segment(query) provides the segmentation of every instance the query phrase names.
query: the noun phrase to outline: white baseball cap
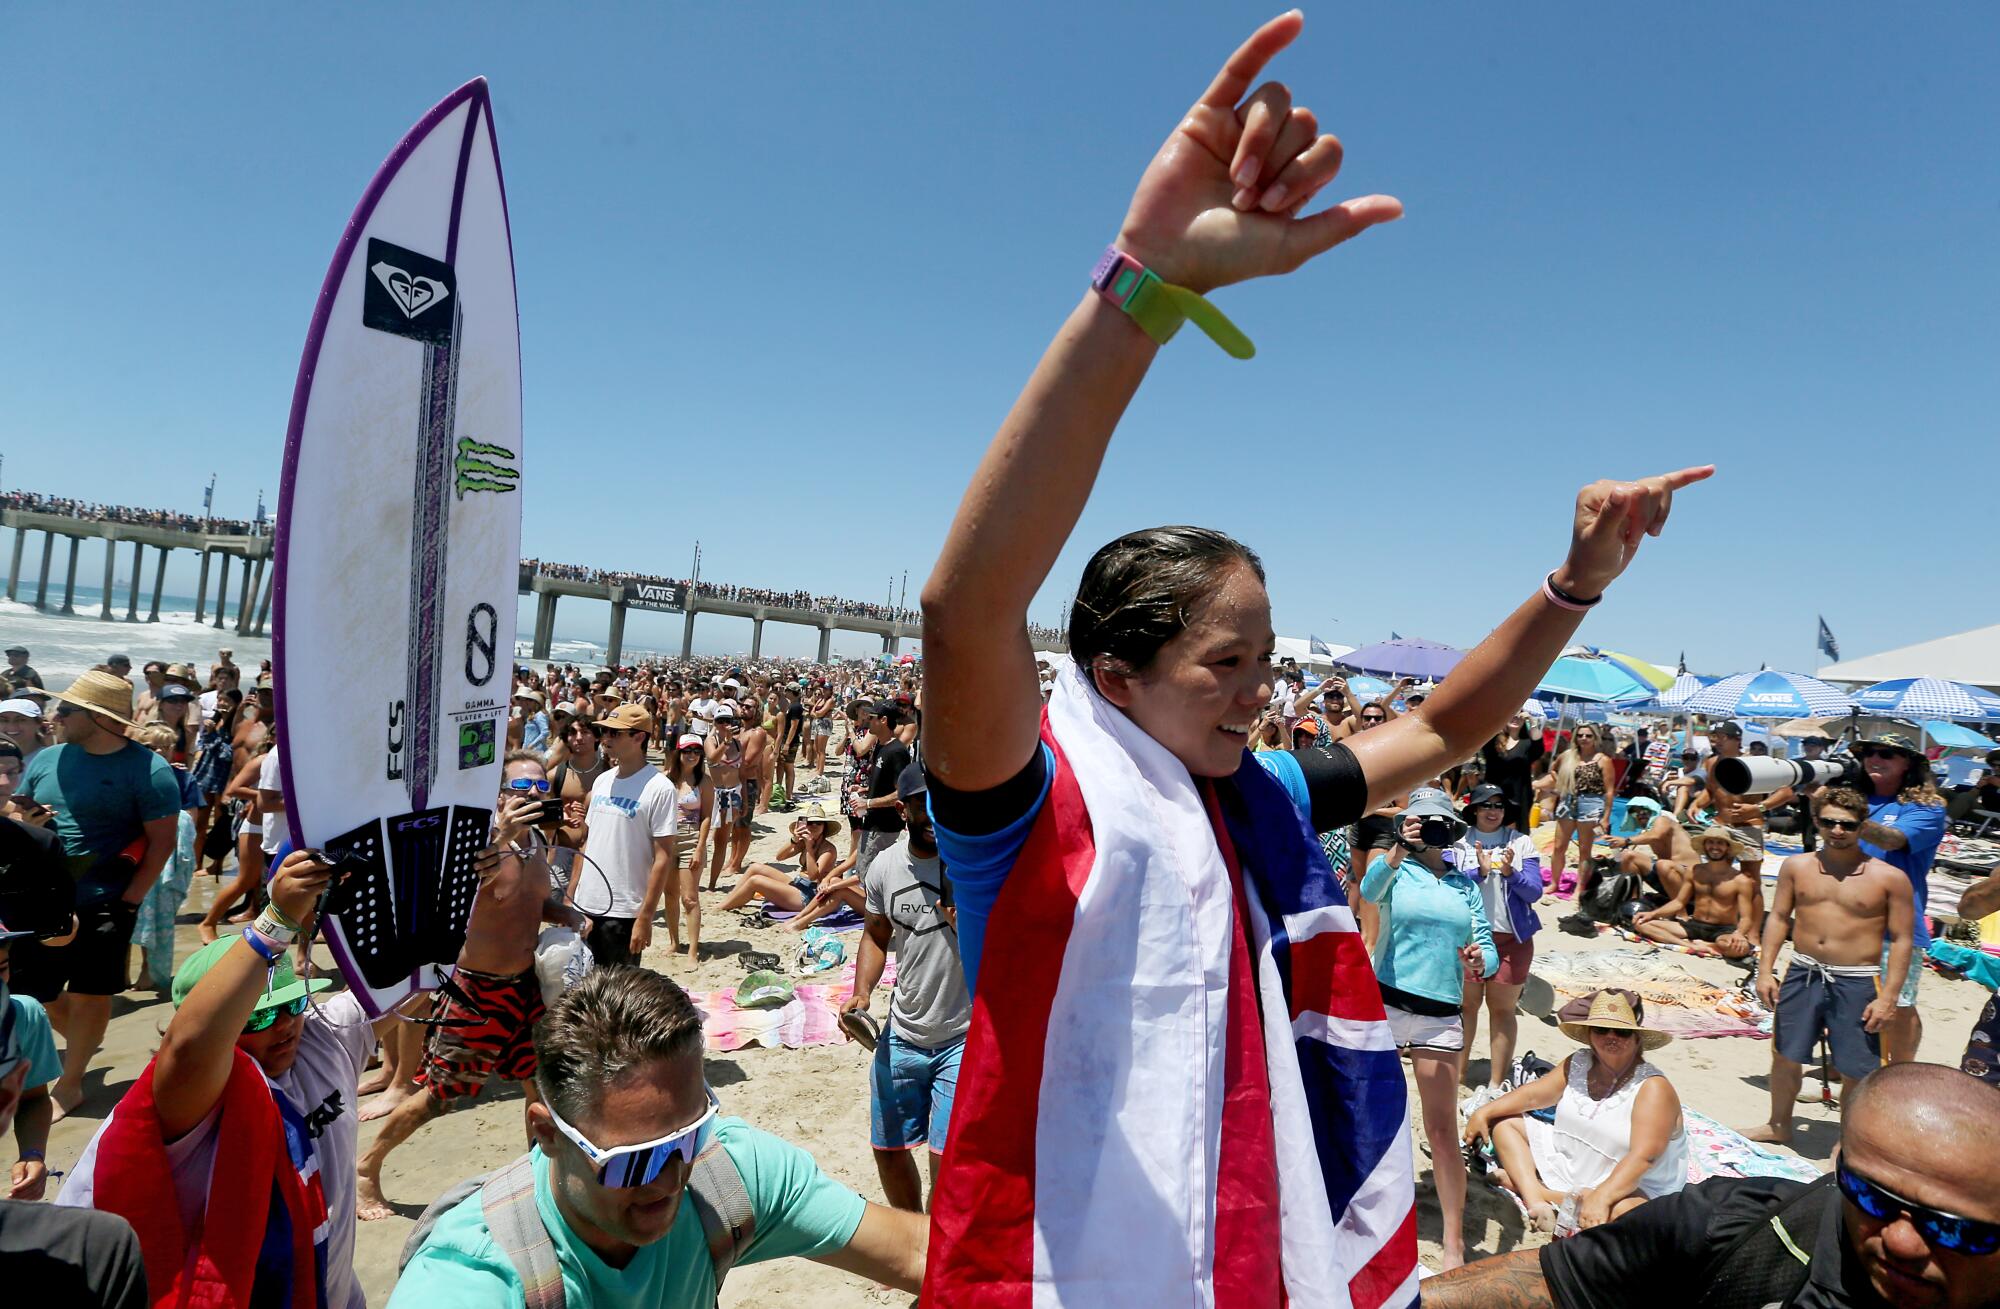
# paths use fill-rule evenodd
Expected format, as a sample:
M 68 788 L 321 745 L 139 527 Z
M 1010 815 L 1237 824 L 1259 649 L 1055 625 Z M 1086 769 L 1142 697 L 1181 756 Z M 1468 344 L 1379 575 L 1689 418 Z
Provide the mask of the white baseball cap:
M 15 697 L 0 702 L 0 714 L 12 713 L 32 718 L 39 718 L 43 716 L 43 711 L 40 705 L 34 700 L 22 697 Z

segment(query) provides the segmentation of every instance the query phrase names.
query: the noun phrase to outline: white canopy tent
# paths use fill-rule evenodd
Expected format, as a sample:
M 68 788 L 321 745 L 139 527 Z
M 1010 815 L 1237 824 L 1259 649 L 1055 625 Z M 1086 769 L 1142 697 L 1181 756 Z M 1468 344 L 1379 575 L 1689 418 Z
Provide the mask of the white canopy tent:
M 1277 658 L 1292 657 L 1300 668 L 1327 671 L 1333 669 L 1335 660 L 1349 653 L 1357 647 L 1331 642 L 1321 642 L 1328 654 L 1316 654 L 1312 652 L 1310 638 L 1294 638 L 1281 636 L 1276 639 Z
M 2000 625 L 1993 625 L 1823 667 L 1816 675 L 1825 680 L 1863 685 L 1903 677 L 1936 677 L 2000 690 Z

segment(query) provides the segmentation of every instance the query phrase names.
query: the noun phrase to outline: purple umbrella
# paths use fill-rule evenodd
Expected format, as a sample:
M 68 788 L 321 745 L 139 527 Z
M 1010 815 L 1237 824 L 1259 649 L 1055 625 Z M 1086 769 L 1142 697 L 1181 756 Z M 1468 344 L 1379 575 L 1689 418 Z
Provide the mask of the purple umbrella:
M 1413 677 L 1435 681 L 1444 678 L 1464 656 L 1464 652 L 1444 644 L 1418 639 L 1398 638 L 1355 649 L 1337 660 L 1338 665 L 1385 677 Z

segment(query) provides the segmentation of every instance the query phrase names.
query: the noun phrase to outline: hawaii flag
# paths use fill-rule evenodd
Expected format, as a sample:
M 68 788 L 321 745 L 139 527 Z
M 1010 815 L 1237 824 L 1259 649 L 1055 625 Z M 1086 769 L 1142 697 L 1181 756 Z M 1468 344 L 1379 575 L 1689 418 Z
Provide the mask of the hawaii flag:
M 938 1309 L 1279 1309 L 1400 1309 L 1417 1301 L 1413 1174 L 1404 1079 L 1369 961 L 1330 866 L 1283 787 L 1247 755 L 1236 777 L 1203 783 L 1091 689 L 1073 666 L 1059 677 L 1043 730 L 1056 762 L 1050 792 L 993 908 L 955 1100 L 951 1134 L 935 1194 L 924 1305 Z

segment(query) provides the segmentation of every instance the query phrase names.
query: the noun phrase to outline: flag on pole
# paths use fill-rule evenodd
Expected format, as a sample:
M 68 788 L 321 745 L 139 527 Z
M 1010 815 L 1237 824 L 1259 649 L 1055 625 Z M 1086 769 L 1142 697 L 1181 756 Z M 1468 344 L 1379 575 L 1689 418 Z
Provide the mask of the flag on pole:
M 1838 644 L 1822 615 L 1818 620 L 1817 648 L 1829 658 L 1836 661 L 1840 659 Z
M 1330 647 L 1317 636 L 1309 636 L 1309 652 L 1314 655 L 1327 657 L 1331 657 Z
M 1683 650 L 1680 655 L 1677 667 L 1677 676 L 1682 676 L 1686 675 L 1688 671 L 1685 656 L 1685 651 Z
M 1400 634 L 1392 630 L 1390 640 L 1401 640 Z

